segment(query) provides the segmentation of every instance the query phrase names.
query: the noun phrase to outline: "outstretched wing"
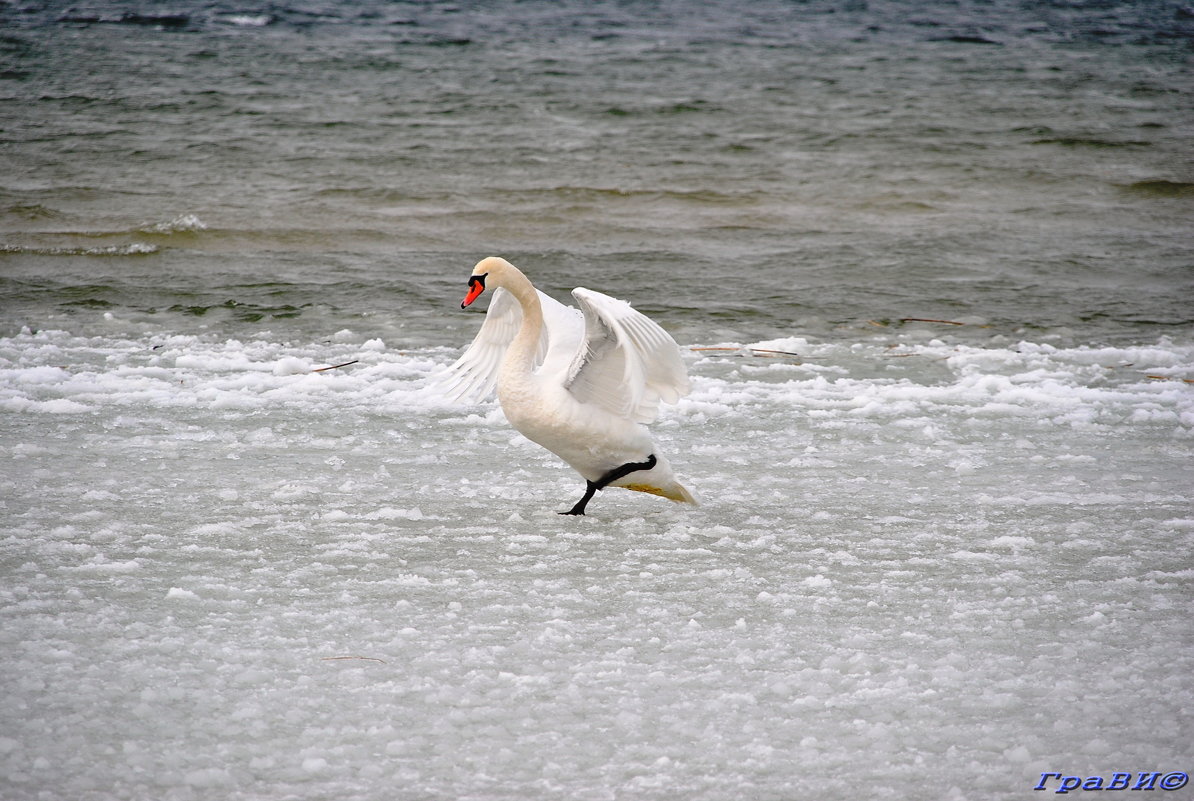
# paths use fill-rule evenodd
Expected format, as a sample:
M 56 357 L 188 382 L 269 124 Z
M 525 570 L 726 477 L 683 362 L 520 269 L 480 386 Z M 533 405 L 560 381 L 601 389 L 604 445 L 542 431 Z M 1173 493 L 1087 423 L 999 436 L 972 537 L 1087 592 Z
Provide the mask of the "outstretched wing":
M 441 390 L 453 401 L 475 403 L 488 399 L 495 389 L 503 357 L 522 324 L 522 308 L 512 294 L 499 287 L 493 293 L 484 322 L 473 341 L 461 356 L 449 369 L 448 377 L 440 384 Z M 548 360 L 567 360 L 577 350 L 582 326 L 579 312 L 539 292 L 539 297 L 544 313 L 545 324 L 541 332 L 536 365 Z
M 648 423 L 657 419 L 659 402 L 674 403 L 691 389 L 678 346 L 672 337 L 657 324 L 632 308 L 629 303 L 583 288 L 577 288 L 572 293 L 584 314 L 585 334 L 583 343 L 572 362 L 564 385 L 579 401 L 595 404 L 615 414 L 631 418 L 640 423 Z
M 484 400 L 490 396 L 495 388 L 502 359 L 510 343 L 518 332 L 522 319 L 521 307 L 512 295 L 502 288 L 497 288 L 491 297 L 484 321 L 473 341 L 456 362 L 450 366 L 448 377 L 439 385 L 445 395 L 454 401 L 476 403 Z

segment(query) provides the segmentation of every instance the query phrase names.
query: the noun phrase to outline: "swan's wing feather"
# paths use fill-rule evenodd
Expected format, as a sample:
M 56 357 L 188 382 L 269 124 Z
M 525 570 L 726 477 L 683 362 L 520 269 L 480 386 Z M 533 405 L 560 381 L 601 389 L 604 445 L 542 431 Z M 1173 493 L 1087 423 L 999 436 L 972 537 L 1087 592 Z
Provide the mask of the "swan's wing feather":
M 581 402 L 593 403 L 613 413 L 646 423 L 657 419 L 659 402 L 674 403 L 691 390 L 679 349 L 673 338 L 657 324 L 632 308 L 629 303 L 583 288 L 572 291 L 585 316 L 585 338 L 572 362 L 564 386 Z
M 446 380 L 441 383 L 440 388 L 453 401 L 477 403 L 487 399 L 492 393 L 496 385 L 502 359 L 510 343 L 518 332 L 522 319 L 521 307 L 515 298 L 501 287 L 494 291 L 483 323 L 473 341 L 460 357 L 450 368 Z
M 618 346 L 618 333 L 600 317 L 590 313 L 585 316 L 584 338 L 571 363 L 565 379 L 564 385 L 578 401 L 594 404 L 620 416 L 632 416 L 641 394 L 636 395 L 632 390 L 633 378 L 628 378 L 628 366 L 625 352 Z
M 563 304 L 538 290 L 544 318 L 544 327 L 541 334 L 539 354 L 537 361 L 543 371 L 558 371 L 562 373 L 567 369 L 580 346 L 583 339 L 585 328 L 583 315 L 578 309 Z

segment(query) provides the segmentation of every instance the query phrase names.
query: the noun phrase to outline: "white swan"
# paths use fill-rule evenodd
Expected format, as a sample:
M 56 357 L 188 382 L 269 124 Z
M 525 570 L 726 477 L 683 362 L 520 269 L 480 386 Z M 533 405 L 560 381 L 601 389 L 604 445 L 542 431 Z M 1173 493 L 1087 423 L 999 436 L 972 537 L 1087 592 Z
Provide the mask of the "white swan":
M 480 401 L 495 389 L 506 417 L 518 432 L 561 457 L 587 480 L 585 495 L 565 514 L 582 515 L 594 494 L 609 485 L 654 494 L 679 502 L 696 503 L 693 497 L 676 479 L 666 459 L 657 453 L 645 424 L 657 419 L 659 402 L 675 403 L 691 389 L 677 344 L 662 328 L 623 301 L 580 287 L 571 292 L 584 314 L 539 292 L 522 272 L 502 258 L 488 257 L 474 266 L 462 310 L 488 288 L 494 291 L 485 321 L 471 345 L 452 367 L 453 375 L 444 388 L 458 400 Z

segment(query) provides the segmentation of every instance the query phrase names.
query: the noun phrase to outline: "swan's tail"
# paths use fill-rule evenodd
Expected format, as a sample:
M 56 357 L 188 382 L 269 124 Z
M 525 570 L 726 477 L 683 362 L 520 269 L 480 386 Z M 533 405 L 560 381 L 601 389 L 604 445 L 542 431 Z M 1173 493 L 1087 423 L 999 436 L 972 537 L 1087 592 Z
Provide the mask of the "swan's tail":
M 629 490 L 647 493 L 660 496 L 679 503 L 686 503 L 696 506 L 700 505 L 687 489 L 677 482 L 673 482 L 666 487 L 662 487 L 646 484 L 625 484 L 617 485 Z
M 674 501 L 699 506 L 698 502 L 692 494 L 682 485 L 677 482 L 672 486 L 676 491 L 676 495 L 669 495 L 665 496 Z

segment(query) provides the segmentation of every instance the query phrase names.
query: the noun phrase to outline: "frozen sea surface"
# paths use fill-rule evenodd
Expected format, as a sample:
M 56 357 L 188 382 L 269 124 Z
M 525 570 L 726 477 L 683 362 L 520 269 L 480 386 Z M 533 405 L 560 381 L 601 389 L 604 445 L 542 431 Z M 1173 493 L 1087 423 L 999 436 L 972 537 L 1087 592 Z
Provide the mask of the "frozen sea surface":
M 457 349 L 400 350 L 345 329 L 316 343 L 141 333 L 117 326 L 107 335 L 25 330 L 0 341 L 3 532 L 0 536 L 0 785 L 5 799 L 686 799 L 1031 798 L 1043 771 L 1085 775 L 1191 768 L 1193 509 L 1194 347 L 1164 339 L 1134 347 L 1066 347 L 994 336 L 979 344 L 933 324 L 876 329 L 832 342 L 784 339 L 687 352 L 695 391 L 656 426 L 661 446 L 703 503 L 696 511 L 641 494 L 605 491 L 582 519 L 558 516 L 584 489 L 566 467 L 510 430 L 495 406 L 453 408 L 429 388 Z

